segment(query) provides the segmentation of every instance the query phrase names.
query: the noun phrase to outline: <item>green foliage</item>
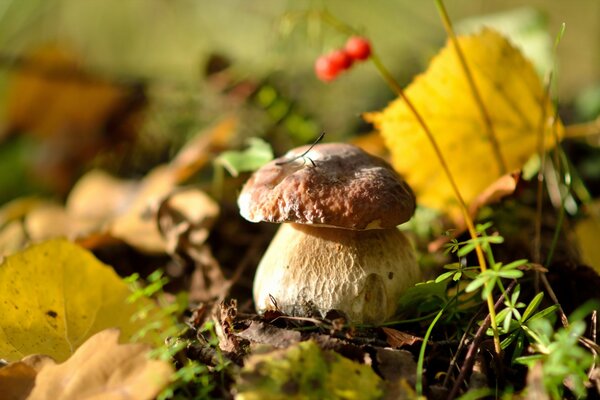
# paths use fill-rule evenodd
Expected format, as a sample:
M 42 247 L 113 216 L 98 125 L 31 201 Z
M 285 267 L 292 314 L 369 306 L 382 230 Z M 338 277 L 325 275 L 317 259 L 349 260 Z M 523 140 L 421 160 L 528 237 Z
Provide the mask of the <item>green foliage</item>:
M 247 359 L 236 385 L 237 393 L 236 400 L 312 399 L 382 399 L 382 380 L 369 365 L 360 364 L 329 350 L 322 350 L 316 342 L 308 340 L 293 345 L 285 349 L 277 350 L 265 353 L 258 351 Z
M 198 337 L 206 337 L 210 338 L 204 344 L 214 349 L 218 363 L 212 369 L 198 361 L 189 359 L 184 354 L 185 350 L 199 341 L 195 339 L 189 339 L 186 334 L 188 327 L 181 320 L 181 316 L 188 306 L 187 294 L 183 293 L 177 296 L 174 301 L 166 296 L 163 288 L 170 281 L 164 274 L 160 269 L 155 271 L 146 278 L 146 284 L 142 284 L 138 273 L 134 274 L 126 279 L 132 289 L 129 301 L 134 302 L 140 298 L 154 299 L 156 303 L 149 307 L 141 308 L 133 318 L 149 322 L 136 334 L 139 339 L 153 332 L 160 332 L 164 344 L 151 352 L 151 357 L 165 361 L 173 362 L 177 361 L 179 367 L 171 378 L 172 383 L 158 396 L 158 400 L 191 398 L 200 399 L 210 399 L 216 383 L 212 372 L 222 372 L 230 363 L 222 356 L 212 321 L 205 323 L 200 330 Z
M 249 142 L 249 147 L 242 151 L 226 151 L 222 153 L 215 159 L 215 163 L 223 167 L 233 176 L 238 176 L 240 172 L 247 172 L 254 171 L 273 159 L 274 155 L 270 145 L 260 138 L 251 138 L 247 141 Z
M 528 302 L 522 299 L 521 284 L 516 284 L 511 292 L 505 289 L 503 279 L 517 280 L 523 277 L 522 269 L 528 266 L 527 260 L 517 260 L 506 264 L 495 262 L 491 244 L 503 243 L 503 238 L 496 235 L 488 236 L 486 232 L 492 225 L 486 224 L 477 226 L 478 238 L 460 242 L 453 240 L 447 247 L 447 252 L 456 254 L 460 261 L 444 266 L 447 271 L 442 273 L 433 281 L 427 283 L 416 292 L 420 295 L 411 294 L 410 303 L 415 303 L 417 298 L 424 299 L 423 294 L 432 293 L 433 285 L 446 285 L 451 282 L 469 281 L 463 293 L 481 292 L 481 296 L 484 300 L 488 295 L 499 292 L 504 295 L 503 308 L 495 315 L 502 339 L 501 346 L 505 350 L 514 345 L 511 361 L 532 367 L 538 363 L 542 365 L 544 387 L 552 398 L 562 398 L 565 382 L 578 397 L 586 396 L 587 373 L 595 357 L 579 345 L 586 327 L 582 317 L 594 307 L 590 306 L 575 313 L 569 326 L 554 331 L 553 325 L 559 305 L 553 305 L 539 310 L 544 296 L 543 292 L 538 293 Z M 484 272 L 476 273 L 477 267 L 468 267 L 465 262 L 466 258 L 475 248 L 475 243 L 480 244 L 491 267 Z M 458 301 L 453 308 L 451 298 L 440 304 L 444 296 L 438 296 L 439 311 L 428 327 L 427 337 L 437 322 L 445 324 L 454 322 L 449 318 L 440 319 L 442 313 L 457 313 Z M 419 359 L 419 365 L 423 364 L 425 339 Z M 522 356 L 528 345 L 533 354 Z M 493 335 L 492 329 L 487 329 L 487 335 Z
M 531 368 L 536 363 L 541 362 L 543 371 L 542 377 L 545 388 L 552 398 L 563 398 L 563 383 L 568 381 L 570 388 L 579 398 L 586 395 L 585 385 L 588 381 L 587 371 L 592 365 L 594 357 L 578 345 L 579 341 L 583 334 L 586 326 L 583 321 L 574 321 L 567 327 L 554 331 L 553 326 L 547 319 L 540 318 L 534 321 L 525 329 L 528 335 L 533 341 L 532 345 L 535 349 L 537 354 L 518 358 L 517 362 L 524 364 Z

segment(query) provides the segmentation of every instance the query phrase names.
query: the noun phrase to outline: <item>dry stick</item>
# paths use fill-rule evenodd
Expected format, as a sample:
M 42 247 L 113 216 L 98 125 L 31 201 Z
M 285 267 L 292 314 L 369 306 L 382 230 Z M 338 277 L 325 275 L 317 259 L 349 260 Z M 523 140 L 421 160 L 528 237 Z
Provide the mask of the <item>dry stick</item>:
M 447 398 L 450 400 L 456 397 L 462 381 L 464 381 L 467 375 L 471 370 L 475 360 L 475 356 L 478 349 L 485 336 L 485 334 L 492 320 L 491 314 L 488 314 L 476 333 L 472 343 L 469 347 L 459 374 Z M 494 309 L 501 306 L 506 295 L 510 293 L 516 285 L 517 281 L 513 280 L 502 295 L 498 299 L 494 305 Z
M 460 339 L 456 352 L 450 361 L 448 368 L 446 371 L 446 375 L 442 384 L 443 387 L 447 387 L 450 382 L 450 378 L 452 373 L 452 369 L 455 367 L 459 357 L 467 343 L 467 336 L 468 336 L 472 326 L 474 325 L 476 320 L 482 312 L 483 308 L 480 308 L 471 319 L 467 328 Z
M 404 101 L 421 127 L 424 131 L 432 146 L 457 199 L 471 238 L 476 241 L 476 245 L 475 249 L 480 268 L 482 272 L 487 271 L 487 266 L 483 251 L 477 240 L 477 234 L 472 220 L 469 214 L 464 200 L 433 134 L 425 121 L 407 96 L 402 88 L 392 76 L 375 53 L 370 56 L 372 61 L 386 82 Z M 495 350 L 498 355 L 501 353 L 500 343 L 493 298 L 491 294 L 487 298 L 488 308 L 491 318 L 492 329 L 494 333 L 494 338 Z M 488 283 L 484 284 L 487 288 Z
M 452 370 L 455 366 L 462 352 L 464 347 L 467 343 L 467 337 L 470 331 L 476 320 L 484 309 L 483 305 L 478 311 L 471 319 L 465 331 L 460 340 L 459 345 L 457 349 L 455 354 L 451 360 L 444 379 L 442 386 L 447 387 L 450 379 Z
M 492 124 L 491 118 L 483 101 L 480 93 L 476 85 L 471 71 L 467 63 L 452 26 L 451 21 L 442 0 L 436 0 L 436 5 L 441 16 L 444 27 L 453 45 L 464 73 L 466 77 L 473 96 L 482 117 L 488 138 L 490 141 L 494 155 L 498 164 L 500 175 L 506 174 L 508 170 L 504 159 L 502 155 L 499 143 Z

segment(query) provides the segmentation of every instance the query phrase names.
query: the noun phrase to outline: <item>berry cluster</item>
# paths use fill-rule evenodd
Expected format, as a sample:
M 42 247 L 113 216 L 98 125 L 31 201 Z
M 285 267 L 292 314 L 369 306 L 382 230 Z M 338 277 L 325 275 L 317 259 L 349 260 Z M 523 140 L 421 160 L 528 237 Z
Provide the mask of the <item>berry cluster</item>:
M 337 77 L 341 72 L 350 68 L 355 61 L 363 61 L 369 58 L 371 54 L 371 47 L 369 41 L 363 37 L 353 36 L 348 39 L 343 49 L 335 50 L 318 58 L 315 63 L 315 72 L 317 77 L 321 80 L 327 82 L 331 81 Z

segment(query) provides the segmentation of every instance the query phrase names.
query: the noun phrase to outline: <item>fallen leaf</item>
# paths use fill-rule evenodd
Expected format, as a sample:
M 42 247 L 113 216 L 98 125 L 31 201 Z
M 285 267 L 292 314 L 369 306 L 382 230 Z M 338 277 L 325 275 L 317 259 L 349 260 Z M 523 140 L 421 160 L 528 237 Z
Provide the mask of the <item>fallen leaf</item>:
M 244 330 L 237 333 L 235 335 L 254 343 L 267 344 L 279 348 L 286 348 L 300 341 L 301 339 L 301 334 L 299 331 L 287 329 L 278 328 L 272 325 L 257 321 L 251 321 L 250 326 Z
M 186 180 L 196 172 L 203 167 L 214 157 L 225 150 L 230 143 L 238 126 L 238 119 L 234 117 L 229 117 L 214 125 L 202 131 L 191 140 L 180 150 L 175 159 L 170 163 L 173 168 L 178 183 Z
M 594 269 L 600 276 L 600 246 L 598 246 L 598 237 L 600 237 L 600 217 L 593 214 L 591 214 L 577 223 L 575 226 L 575 235 L 577 239 L 578 246 L 581 253 L 581 257 L 583 262 Z
M 19 361 L 14 362 L 4 367 L 0 368 L 0 391 L 3 400 L 22 400 L 27 398 L 34 386 L 36 377 L 38 373 L 44 366 L 55 364 L 54 360 L 48 356 L 40 355 L 32 355 L 26 357 Z
M 410 380 L 414 380 L 416 374 L 417 366 L 414 360 L 412 353 L 404 350 L 396 350 L 385 348 L 377 348 L 376 357 L 378 368 L 382 376 L 387 380 L 397 380 L 401 378 Z
M 199 189 L 191 188 L 176 189 L 161 202 L 156 213 L 156 217 L 161 236 L 164 240 L 167 253 L 172 254 L 192 248 L 197 249 L 205 242 L 216 219 L 219 214 L 219 205 Z
M 22 400 L 26 398 L 33 388 L 37 372 L 36 370 L 23 362 L 19 361 L 10 364 L 0 369 L 0 391 L 3 400 Z
M 27 243 L 28 239 L 26 232 L 21 221 L 13 221 L 0 229 L 0 263 L 5 255 L 7 256 L 21 249 Z
M 69 213 L 79 219 L 84 219 L 96 221 L 100 224 L 105 224 L 116 216 L 126 212 L 137 193 L 139 185 L 134 181 L 125 180 L 116 178 L 101 170 L 91 170 L 80 178 L 71 190 L 67 199 L 65 206 Z
M 477 34 L 457 37 L 491 120 L 498 146 L 505 165 L 504 171 L 496 158 L 481 115 L 452 45 L 447 45 L 432 61 L 427 71 L 414 79 L 405 92 L 430 128 L 467 205 L 471 205 L 483 191 L 504 174 L 519 170 L 537 150 L 542 114 L 546 117 L 544 121 L 545 149 L 555 146 L 550 122 L 554 115 L 552 104 L 549 100 L 542 105 L 544 89 L 533 67 L 510 42 L 494 31 L 486 29 Z M 383 136 L 391 153 L 393 166 L 403 175 L 414 190 L 421 205 L 444 211 L 456 219 L 460 213 L 454 193 L 423 130 L 403 100 L 399 98 L 382 111 L 366 114 L 365 119 L 373 123 Z M 556 125 L 556 134 L 562 138 L 563 126 L 559 121 Z
M 331 351 L 321 350 L 314 341 L 305 341 L 283 350 L 277 350 L 262 354 L 253 354 L 247 359 L 236 384 L 237 392 L 235 399 L 241 400 L 302 399 L 342 398 L 347 399 L 379 399 L 384 394 L 380 388 L 381 380 L 369 366 L 353 362 Z
M 50 202 L 40 204 L 28 213 L 24 221 L 24 227 L 31 242 L 38 242 L 58 237 L 63 237 L 73 239 L 81 236 L 85 236 L 96 229 L 95 221 L 84 218 L 79 218 L 70 214 L 60 205 Z
M 46 354 L 59 361 L 65 360 L 89 337 L 100 330 L 110 327 L 120 327 L 125 341 L 141 328 L 141 323 L 131 323 L 131 316 L 138 311 L 140 304 L 131 304 L 126 301 L 131 291 L 110 267 L 101 263 L 89 252 L 63 239 L 55 239 L 28 248 L 6 258 L 0 267 L 0 357 L 13 361 L 30 354 Z M 139 299 L 144 302 L 149 300 Z
M 399 348 L 405 346 L 409 346 L 413 345 L 418 342 L 422 341 L 423 339 L 395 329 L 384 327 L 381 328 L 386 336 L 387 340 L 386 340 L 389 345 L 394 348 Z
M 68 360 L 61 364 L 43 366 L 37 376 L 34 387 L 27 400 L 49 399 L 74 400 L 142 400 L 155 398 L 169 382 L 174 371 L 172 366 L 166 362 L 148 358 L 149 345 L 140 344 L 118 344 L 119 333 L 118 329 L 107 329 L 95 334 L 82 344 Z
M 114 83 L 86 71 L 79 58 L 74 52 L 55 45 L 47 45 L 36 49 L 17 61 L 7 100 L 6 130 L 4 134 L 25 133 L 34 136 L 40 145 L 36 160 L 36 173 L 58 189 L 66 191 L 79 167 L 100 151 L 111 145 L 111 151 L 115 150 L 115 144 L 128 141 L 135 137 L 140 118 L 140 112 L 146 103 L 142 85 L 120 84 Z

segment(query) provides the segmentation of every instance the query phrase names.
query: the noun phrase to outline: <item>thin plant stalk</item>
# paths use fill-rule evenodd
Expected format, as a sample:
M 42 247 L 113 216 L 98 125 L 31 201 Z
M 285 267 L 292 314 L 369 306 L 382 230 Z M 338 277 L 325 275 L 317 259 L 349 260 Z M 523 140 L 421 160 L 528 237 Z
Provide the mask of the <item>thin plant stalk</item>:
M 534 262 L 540 263 L 541 259 L 540 250 L 541 252 L 541 229 L 543 194 L 544 173 L 546 157 L 545 156 L 545 137 L 546 117 L 547 117 L 545 104 L 547 103 L 550 93 L 550 83 L 552 79 L 552 73 L 548 77 L 541 103 L 542 107 L 540 119 L 540 123 L 538 133 L 538 154 L 540 161 L 540 165 L 537 177 L 536 207 L 535 231 L 533 244 L 534 248 Z
M 450 302 L 448 302 L 437 314 L 429 325 L 427 330 L 423 338 L 419 354 L 417 365 L 416 378 L 415 387 L 416 393 L 418 398 L 421 398 L 423 393 L 423 368 L 426 348 L 429 338 L 434 327 L 443 314 L 446 308 Z
M 468 231 L 473 240 L 477 239 L 477 233 L 473 222 L 469 214 L 467 207 L 454 178 L 432 132 L 427 124 L 412 102 L 407 96 L 402 88 L 383 64 L 377 55 L 374 52 L 371 56 L 371 60 L 383 78 L 388 84 L 404 101 L 424 131 L 432 146 L 437 157 L 458 201 Z M 491 325 L 494 336 L 495 349 L 498 355 L 501 353 L 501 349 L 493 297 L 491 293 L 486 299 L 491 319 Z M 475 250 L 481 271 L 487 270 L 487 265 L 483 251 L 480 245 L 476 244 Z
M 473 221 L 470 216 L 465 202 L 433 134 L 429 127 L 421 115 L 407 96 L 401 86 L 387 69 L 378 56 L 372 51 L 370 58 L 379 73 L 393 91 L 404 100 L 417 121 L 424 131 L 432 146 L 457 199 L 468 231 L 472 239 L 477 239 L 477 233 Z M 491 326 L 493 333 L 495 350 L 498 355 L 501 354 L 501 348 L 493 296 L 491 294 L 486 298 L 491 322 Z M 336 18 L 327 11 L 322 11 L 316 15 L 337 30 L 346 34 L 353 34 L 357 32 L 354 29 Z M 487 270 L 487 266 L 484 254 L 480 244 L 476 243 L 475 251 L 478 259 L 479 267 L 482 272 Z
M 449 16 L 442 0 L 435 0 L 436 5 L 440 14 L 443 24 L 449 38 L 452 43 L 472 93 L 474 99 L 477 105 L 484 123 L 487 135 L 490 141 L 491 146 L 498 165 L 500 174 L 504 176 L 508 171 L 504 157 L 502 155 L 500 146 L 492 124 L 491 118 L 483 101 L 480 93 L 476 85 L 471 71 L 467 63 L 456 36 Z

